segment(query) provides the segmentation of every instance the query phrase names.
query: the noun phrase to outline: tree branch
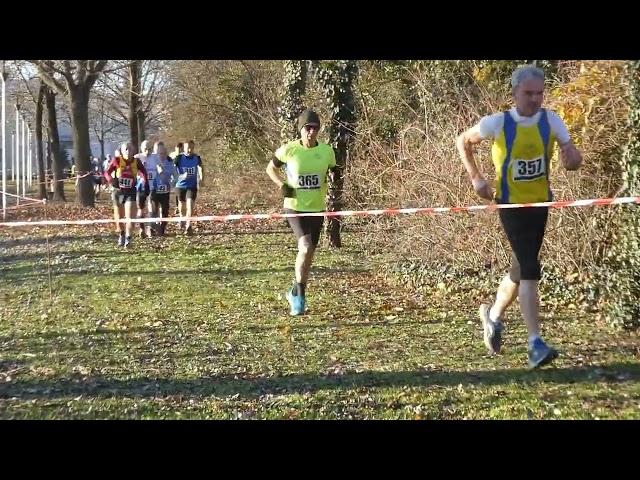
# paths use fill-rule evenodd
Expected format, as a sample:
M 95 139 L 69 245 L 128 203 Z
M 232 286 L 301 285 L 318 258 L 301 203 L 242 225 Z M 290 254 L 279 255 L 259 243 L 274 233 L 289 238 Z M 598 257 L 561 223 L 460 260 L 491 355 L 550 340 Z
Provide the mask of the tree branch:
M 31 91 L 28 81 L 25 77 L 22 70 L 19 66 L 16 65 L 16 71 L 17 69 L 19 75 L 23 82 L 27 91 L 30 95 L 35 104 L 36 100 L 37 102 L 35 94 Z
M 64 85 L 57 80 L 54 76 L 55 69 L 50 65 L 45 62 L 41 61 L 33 61 L 36 66 L 41 80 L 45 82 L 53 91 L 56 91 L 64 95 L 69 93 L 68 86 Z
M 64 76 L 68 83 L 69 89 L 76 85 L 74 80 L 73 73 L 73 68 L 70 61 L 66 60 L 64 61 L 63 62 L 64 70 L 62 71 L 62 75 Z
M 90 69 L 88 75 L 85 80 L 85 83 L 88 89 L 92 87 L 101 74 L 102 70 L 107 64 L 107 60 L 100 60 L 94 64 L 92 69 Z

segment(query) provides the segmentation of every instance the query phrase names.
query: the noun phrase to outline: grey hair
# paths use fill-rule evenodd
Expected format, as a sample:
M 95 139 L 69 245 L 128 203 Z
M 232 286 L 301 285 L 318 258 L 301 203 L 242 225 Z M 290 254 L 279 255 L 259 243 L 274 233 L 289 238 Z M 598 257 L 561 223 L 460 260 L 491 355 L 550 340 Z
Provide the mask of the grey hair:
M 544 82 L 545 77 L 544 75 L 544 71 L 532 65 L 524 65 L 518 67 L 513 73 L 511 79 L 511 84 L 513 88 L 515 88 L 524 81 L 531 79 L 539 79 Z

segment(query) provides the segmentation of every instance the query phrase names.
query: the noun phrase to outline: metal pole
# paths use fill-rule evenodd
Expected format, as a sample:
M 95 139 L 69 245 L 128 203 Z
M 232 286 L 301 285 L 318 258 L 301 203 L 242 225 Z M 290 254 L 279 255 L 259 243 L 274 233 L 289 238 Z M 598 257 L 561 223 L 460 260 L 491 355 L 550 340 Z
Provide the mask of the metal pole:
M 26 170 L 27 164 L 26 153 L 26 123 L 23 116 L 21 118 L 22 130 L 22 147 L 21 145 L 22 151 L 21 155 L 22 161 L 22 196 L 26 198 L 26 180 L 27 174 Z
M 4 62 L 3 60 L 2 65 L 1 79 L 2 77 L 2 95 L 1 110 L 2 132 L 2 197 L 3 219 L 6 218 L 6 206 L 7 208 L 6 200 L 7 184 L 6 186 L 7 178 L 6 171 L 7 167 L 6 162 L 6 93 L 6 85 L 5 85 L 7 76 L 5 69 Z
M 12 180 L 15 181 L 15 132 L 12 132 L 11 137 L 11 166 Z
M 16 195 L 20 196 L 20 182 L 21 178 L 20 173 L 20 117 L 19 106 L 20 105 L 16 104 L 16 169 L 15 173 L 16 189 Z M 18 197 L 15 202 L 19 205 L 21 199 Z
M 32 145 L 32 137 L 30 127 L 29 125 L 27 128 L 28 135 L 27 133 L 28 142 L 27 140 L 28 152 L 28 157 L 27 155 L 28 161 L 28 186 L 31 187 L 33 183 L 33 168 Z
M 31 178 L 30 172 L 31 170 L 29 144 L 30 141 L 29 128 L 28 124 L 25 119 L 25 127 L 26 131 L 25 136 L 25 162 L 26 160 L 25 167 L 25 187 L 26 185 L 25 193 L 25 197 L 29 191 L 30 187 L 30 176 Z

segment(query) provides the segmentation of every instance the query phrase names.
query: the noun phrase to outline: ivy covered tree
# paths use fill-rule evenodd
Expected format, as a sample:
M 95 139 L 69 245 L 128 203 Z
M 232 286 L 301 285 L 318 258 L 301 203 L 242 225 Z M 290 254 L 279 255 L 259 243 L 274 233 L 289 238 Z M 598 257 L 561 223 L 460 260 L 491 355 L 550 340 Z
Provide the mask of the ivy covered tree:
M 304 109 L 302 99 L 306 88 L 307 72 L 307 62 L 303 60 L 291 60 L 284 62 L 284 73 L 283 88 L 281 104 L 278 110 L 281 127 L 281 137 L 282 141 L 287 141 L 298 136 L 296 119 Z
M 613 231 L 610 246 L 604 260 L 604 272 L 600 281 L 606 297 L 605 310 L 608 320 L 614 325 L 629 328 L 637 328 L 640 324 L 640 207 L 636 204 L 620 206 Z M 621 196 L 640 196 L 640 61 L 631 61 L 627 67 L 629 86 L 629 138 L 621 159 L 622 175 L 622 183 Z
M 340 61 L 323 61 L 314 65 L 314 73 L 320 85 L 331 114 L 329 125 L 329 142 L 334 149 L 336 158 L 336 167 L 335 172 L 330 178 L 328 193 L 327 206 L 327 211 L 338 211 L 343 208 L 344 174 L 348 159 L 350 147 L 355 134 L 355 125 L 356 121 L 354 91 L 354 84 L 358 71 L 357 61 L 351 60 L 342 60 Z M 341 247 L 340 224 L 340 217 L 329 217 L 326 228 L 330 246 L 335 247 Z

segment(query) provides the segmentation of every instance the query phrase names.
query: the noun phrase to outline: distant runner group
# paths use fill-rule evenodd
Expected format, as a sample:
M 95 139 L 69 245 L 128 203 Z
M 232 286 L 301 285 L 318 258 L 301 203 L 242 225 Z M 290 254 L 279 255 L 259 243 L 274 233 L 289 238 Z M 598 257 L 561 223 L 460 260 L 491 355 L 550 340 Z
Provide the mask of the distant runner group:
M 171 159 L 163 142 L 155 142 L 152 151 L 147 141 L 142 141 L 140 154 L 135 153 L 133 145 L 129 142 L 123 143 L 105 169 L 103 175 L 112 188 L 111 194 L 114 219 L 118 236 L 118 245 L 126 248 L 130 246 L 132 241 L 132 221 L 120 222 L 120 218 L 129 220 L 145 218 L 145 209 L 151 218 L 169 218 L 170 202 L 170 192 L 174 187 L 177 204 L 176 213 L 183 219 L 180 224 L 180 230 L 189 236 L 192 232 L 191 218 L 193 215 L 198 189 L 203 179 L 202 158 L 194 152 L 194 141 L 178 144 Z M 139 223 L 139 237 L 164 236 L 166 227 L 166 220 L 153 224 Z M 138 210 L 133 216 L 134 204 Z

